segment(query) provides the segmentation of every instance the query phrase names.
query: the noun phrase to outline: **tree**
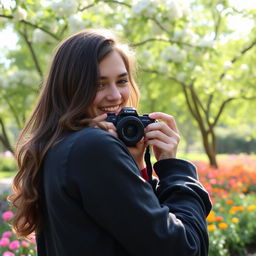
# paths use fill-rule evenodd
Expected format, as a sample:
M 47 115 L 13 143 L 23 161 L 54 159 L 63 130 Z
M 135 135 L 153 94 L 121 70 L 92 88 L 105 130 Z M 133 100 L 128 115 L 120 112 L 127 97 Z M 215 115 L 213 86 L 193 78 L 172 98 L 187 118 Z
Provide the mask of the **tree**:
M 178 122 L 185 119 L 188 123 L 188 112 L 192 117 L 200 130 L 205 151 L 208 156 L 210 164 L 217 167 L 216 154 L 216 141 L 215 128 L 220 121 L 224 123 L 228 114 L 225 110 L 231 102 L 240 99 L 248 100 L 255 97 L 255 72 L 249 64 L 254 62 L 255 57 L 256 29 L 251 27 L 251 32 L 239 36 L 229 24 L 231 19 L 239 16 L 240 20 L 253 21 L 255 17 L 255 10 L 239 10 L 225 0 L 203 1 L 191 1 L 187 4 L 183 1 L 146 0 L 120 1 L 102 0 L 88 1 L 70 0 L 41 2 L 40 0 L 12 2 L 13 6 L 4 6 L 0 12 L 0 16 L 4 22 L 0 25 L 0 29 L 11 24 L 19 37 L 20 48 L 8 55 L 12 58 L 11 71 L 33 71 L 36 77 L 33 85 L 18 82 L 20 88 L 32 88 L 34 99 L 46 70 L 46 64 L 50 59 L 50 54 L 55 44 L 69 34 L 86 27 L 107 27 L 114 28 L 118 34 L 134 47 L 137 53 L 141 72 L 138 78 L 141 84 L 142 94 L 142 101 L 141 110 L 146 111 L 163 111 L 178 114 Z M 9 91 L 9 86 L 5 86 L 5 94 L 1 93 L 2 104 L 8 105 L 7 98 L 11 103 L 13 99 Z M 16 104 L 8 110 L 13 118 L 17 123 Z M 29 110 L 25 107 L 17 112 L 23 116 L 21 123 L 25 119 Z M 2 75 L 10 79 L 6 70 Z M 246 104 L 242 105 L 246 108 Z

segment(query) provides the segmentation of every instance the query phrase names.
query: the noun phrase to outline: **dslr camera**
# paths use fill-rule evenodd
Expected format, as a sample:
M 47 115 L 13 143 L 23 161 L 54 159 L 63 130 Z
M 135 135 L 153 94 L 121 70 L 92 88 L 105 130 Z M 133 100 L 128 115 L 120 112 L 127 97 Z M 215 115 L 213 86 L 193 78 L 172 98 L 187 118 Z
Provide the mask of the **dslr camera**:
M 117 115 L 113 113 L 108 113 L 107 120 L 105 121 L 110 122 L 112 122 L 115 126 L 117 130 L 117 133 L 120 139 L 124 142 L 126 146 L 135 146 L 141 139 L 144 135 L 144 128 L 148 125 L 157 121 L 148 117 L 148 113 L 141 116 L 139 116 L 137 112 L 134 108 L 130 107 L 124 107 Z

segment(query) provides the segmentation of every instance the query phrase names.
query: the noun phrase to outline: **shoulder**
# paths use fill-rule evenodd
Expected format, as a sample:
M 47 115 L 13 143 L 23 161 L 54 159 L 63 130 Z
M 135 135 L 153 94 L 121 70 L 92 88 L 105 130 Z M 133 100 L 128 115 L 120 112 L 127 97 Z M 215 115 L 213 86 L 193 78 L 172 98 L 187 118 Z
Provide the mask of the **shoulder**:
M 121 151 L 126 154 L 130 154 L 126 146 L 117 138 L 116 138 L 109 133 L 101 129 L 97 128 L 93 128 L 89 127 L 91 128 L 86 128 L 74 133 L 72 136 L 73 143 L 72 150 L 74 152 L 77 154 L 81 154 L 88 153 L 89 155 L 93 154 L 94 156 L 97 152 L 98 155 L 104 154 L 105 155 L 112 155 L 116 153 Z

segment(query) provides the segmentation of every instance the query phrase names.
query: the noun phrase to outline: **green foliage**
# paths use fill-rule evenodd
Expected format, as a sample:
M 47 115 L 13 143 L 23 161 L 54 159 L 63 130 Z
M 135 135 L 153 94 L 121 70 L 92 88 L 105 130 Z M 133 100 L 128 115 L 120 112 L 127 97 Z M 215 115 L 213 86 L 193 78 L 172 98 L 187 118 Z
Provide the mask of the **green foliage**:
M 181 132 L 190 144 L 194 142 L 192 138 L 198 138 L 198 130 L 199 121 L 190 113 L 188 102 L 192 97 L 190 92 L 187 100 L 184 94 L 186 89 L 193 87 L 197 96 L 198 112 L 202 117 L 202 121 L 206 127 L 220 116 L 217 122 L 227 125 L 250 121 L 249 117 L 245 115 L 249 111 L 255 114 L 255 101 L 247 99 L 254 99 L 256 95 L 256 73 L 253 67 L 256 60 L 255 44 L 256 36 L 256 28 L 252 27 L 250 33 L 244 33 L 235 31 L 232 21 L 239 17 L 243 21 L 254 21 L 256 16 L 256 9 L 237 9 L 226 0 L 202 1 L 192 1 L 187 5 L 182 1 L 165 2 L 160 0 L 149 1 L 143 5 L 140 1 L 85 1 L 67 0 L 58 2 L 36 0 L 32 1 L 12 1 L 13 5 L 9 7 L 4 6 L 0 11 L 1 19 L 0 30 L 7 26 L 12 27 L 18 38 L 18 48 L 9 52 L 6 56 L 11 62 L 9 66 L 1 69 L 0 74 L 1 79 L 0 86 L 0 117 L 4 119 L 12 144 L 17 135 L 18 131 L 24 124 L 34 104 L 43 79 L 46 74 L 53 50 L 57 43 L 70 34 L 82 29 L 90 27 L 104 27 L 114 29 L 118 35 L 135 48 L 139 64 L 138 82 L 142 91 L 141 112 L 163 111 L 175 116 Z M 23 71 L 24 79 L 12 79 Z M 221 108 L 226 100 L 225 111 Z
M 0 172 L 10 173 L 17 172 L 17 166 L 15 161 L 13 157 L 6 157 L 0 156 Z

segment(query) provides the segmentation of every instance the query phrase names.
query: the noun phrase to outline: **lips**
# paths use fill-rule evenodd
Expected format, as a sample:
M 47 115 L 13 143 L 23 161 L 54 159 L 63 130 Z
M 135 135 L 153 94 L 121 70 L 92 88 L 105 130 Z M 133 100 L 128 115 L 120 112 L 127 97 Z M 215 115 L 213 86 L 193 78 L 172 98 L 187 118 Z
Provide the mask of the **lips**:
M 120 108 L 120 105 L 115 105 L 113 106 L 107 106 L 98 108 L 103 112 L 106 113 L 118 113 Z

